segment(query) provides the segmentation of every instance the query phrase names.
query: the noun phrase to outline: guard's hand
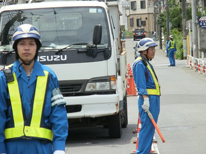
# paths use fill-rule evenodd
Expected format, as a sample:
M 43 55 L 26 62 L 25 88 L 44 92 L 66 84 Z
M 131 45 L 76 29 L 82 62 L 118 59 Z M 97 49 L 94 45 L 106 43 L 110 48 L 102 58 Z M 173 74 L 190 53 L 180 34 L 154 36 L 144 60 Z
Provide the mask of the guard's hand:
M 56 150 L 56 152 L 55 150 L 53 154 L 65 154 L 65 151 L 61 150 Z
M 144 102 L 142 106 L 142 107 L 146 113 L 148 111 L 150 106 L 149 99 L 147 96 L 145 99 L 144 97 Z

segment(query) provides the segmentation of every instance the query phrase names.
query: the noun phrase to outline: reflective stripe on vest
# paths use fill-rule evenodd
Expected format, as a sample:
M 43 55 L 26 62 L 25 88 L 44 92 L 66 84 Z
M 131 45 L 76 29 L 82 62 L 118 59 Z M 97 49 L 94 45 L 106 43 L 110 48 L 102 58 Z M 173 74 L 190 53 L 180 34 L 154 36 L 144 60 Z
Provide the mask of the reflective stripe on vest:
M 168 49 L 174 49 L 175 43 L 176 42 L 172 40 L 170 41 L 171 43 L 171 47 Z
M 155 84 L 155 88 L 153 89 L 147 89 L 148 96 L 149 95 L 160 95 L 161 93 L 160 94 L 160 89 L 159 84 L 157 80 L 157 77 L 154 70 L 153 71 L 147 61 L 144 61 L 147 63 L 147 67 L 150 72 L 150 73 L 152 76 L 153 80 Z M 142 57 L 138 57 L 135 61 L 142 60 Z
M 20 138 L 26 136 L 26 137 L 30 137 L 44 139 L 51 140 L 52 142 L 53 136 L 53 131 L 47 128 L 40 127 L 42 116 L 44 103 L 47 85 L 48 76 L 48 72 L 44 70 L 45 76 L 38 76 L 36 86 L 34 100 L 33 105 L 32 116 L 30 126 L 25 126 L 24 123 L 23 113 L 21 100 L 18 83 L 16 77 L 15 73 L 13 73 L 14 79 L 14 81 L 8 83 L 9 94 L 10 96 L 12 111 L 13 115 L 14 127 L 12 128 L 6 128 L 5 131 L 5 138 L 7 139 Z

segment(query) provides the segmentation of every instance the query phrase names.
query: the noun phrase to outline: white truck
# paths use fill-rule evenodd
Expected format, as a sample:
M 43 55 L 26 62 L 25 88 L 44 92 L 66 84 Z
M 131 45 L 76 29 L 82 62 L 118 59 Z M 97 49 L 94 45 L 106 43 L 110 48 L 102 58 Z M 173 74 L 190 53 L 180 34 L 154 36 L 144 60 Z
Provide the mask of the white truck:
M 34 25 L 40 32 L 41 36 L 42 46 L 38 55 L 38 59 L 41 63 L 50 67 L 56 74 L 59 80 L 60 89 L 67 103 L 66 105 L 68 120 L 71 128 L 82 127 L 88 127 L 102 125 L 109 130 L 109 136 L 113 138 L 120 138 L 122 133 L 122 128 L 126 128 L 128 123 L 127 111 L 126 74 L 127 65 L 126 58 L 126 52 L 124 46 L 124 42 L 121 38 L 121 32 L 119 22 L 119 17 L 118 0 L 114 1 L 110 0 L 102 2 L 96 1 L 50 1 L 34 2 L 30 1 L 22 4 L 17 4 L 12 0 L 13 4 L 2 5 L 0 12 L 0 53 L 2 66 L 8 65 L 14 62 L 15 56 L 12 46 L 12 36 L 16 27 L 22 24 L 27 23 Z

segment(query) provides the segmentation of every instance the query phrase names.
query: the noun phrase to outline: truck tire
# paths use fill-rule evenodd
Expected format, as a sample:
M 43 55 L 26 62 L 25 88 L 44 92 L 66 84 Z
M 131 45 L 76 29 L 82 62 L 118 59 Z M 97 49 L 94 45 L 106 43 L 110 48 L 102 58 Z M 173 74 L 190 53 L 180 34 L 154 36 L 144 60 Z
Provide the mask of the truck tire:
M 128 116 L 127 103 L 127 95 L 125 95 L 123 101 L 124 101 L 123 106 L 124 104 L 123 109 L 121 116 L 122 115 L 121 119 L 122 117 L 122 128 L 126 128 L 128 124 Z
M 122 132 L 121 117 L 120 113 L 117 114 L 109 117 L 109 136 L 112 138 L 121 138 Z

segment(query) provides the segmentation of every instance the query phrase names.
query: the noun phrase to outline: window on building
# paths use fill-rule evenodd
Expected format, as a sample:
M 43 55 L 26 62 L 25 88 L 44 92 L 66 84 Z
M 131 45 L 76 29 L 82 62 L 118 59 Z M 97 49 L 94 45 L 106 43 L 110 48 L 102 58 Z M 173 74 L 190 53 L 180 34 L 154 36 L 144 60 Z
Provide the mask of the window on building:
M 131 10 L 136 10 L 136 1 L 131 1 Z
M 139 27 L 141 26 L 141 18 L 136 18 L 136 26 Z
M 142 26 L 146 26 L 146 21 L 141 21 Z
M 133 18 L 130 18 L 130 27 L 134 27 L 134 23 Z
M 141 0 L 140 3 L 140 7 L 141 9 L 145 9 L 146 7 L 145 0 Z

